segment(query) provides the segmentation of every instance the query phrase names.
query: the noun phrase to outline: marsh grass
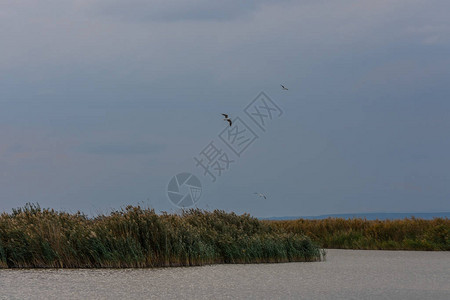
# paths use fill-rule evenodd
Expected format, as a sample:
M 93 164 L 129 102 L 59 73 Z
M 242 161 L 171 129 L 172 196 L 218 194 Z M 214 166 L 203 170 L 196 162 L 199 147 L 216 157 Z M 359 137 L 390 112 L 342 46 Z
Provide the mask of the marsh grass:
M 296 234 L 305 234 L 324 248 L 392 250 L 437 250 L 450 251 L 450 220 L 446 218 L 436 218 L 432 220 L 426 220 L 414 218 L 409 218 L 401 220 L 368 220 L 357 218 L 353 219 L 331 218 L 321 220 L 307 220 L 303 219 L 284 221 L 265 221 L 265 223 L 291 233 Z
M 71 214 L 42 208 L 28 203 L 25 207 L 13 210 L 12 214 L 3 213 L 0 217 L 0 267 L 7 268 L 15 267 L 68 268 L 104 268 L 187 266 L 217 263 L 257 263 L 303 261 L 319 261 L 324 254 L 317 245 L 304 235 L 285 231 L 281 228 L 261 221 L 246 214 L 238 215 L 217 210 L 212 212 L 197 210 L 189 210 L 179 214 L 156 214 L 154 210 L 130 206 L 122 210 L 91 218 L 81 213 Z

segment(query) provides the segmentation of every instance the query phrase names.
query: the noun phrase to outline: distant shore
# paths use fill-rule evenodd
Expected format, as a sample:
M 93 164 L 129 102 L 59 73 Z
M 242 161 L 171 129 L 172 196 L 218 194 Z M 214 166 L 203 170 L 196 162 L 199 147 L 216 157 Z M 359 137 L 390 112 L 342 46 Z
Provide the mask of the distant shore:
M 330 214 L 311 216 L 287 216 L 279 217 L 259 218 L 262 220 L 295 220 L 299 219 L 318 220 L 332 218 L 353 219 L 357 218 L 369 220 L 396 220 L 408 218 L 408 219 L 412 218 L 428 220 L 431 220 L 435 218 L 450 218 L 450 212 L 428 212 L 416 213 L 412 212 L 396 213 L 387 213 L 380 212 L 376 213 L 356 213 L 334 214 Z

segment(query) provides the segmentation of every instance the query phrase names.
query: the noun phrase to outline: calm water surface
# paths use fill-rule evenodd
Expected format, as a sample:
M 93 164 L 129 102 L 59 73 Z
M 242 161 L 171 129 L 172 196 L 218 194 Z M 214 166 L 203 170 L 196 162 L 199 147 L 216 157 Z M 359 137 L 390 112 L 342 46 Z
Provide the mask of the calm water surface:
M 72 270 L 0 270 L 0 299 L 154 299 L 158 298 L 177 299 L 231 299 L 235 298 L 250 299 L 450 299 L 450 252 L 365 251 L 349 250 L 328 250 L 326 262 L 241 265 L 220 265 L 184 268 L 144 269 Z

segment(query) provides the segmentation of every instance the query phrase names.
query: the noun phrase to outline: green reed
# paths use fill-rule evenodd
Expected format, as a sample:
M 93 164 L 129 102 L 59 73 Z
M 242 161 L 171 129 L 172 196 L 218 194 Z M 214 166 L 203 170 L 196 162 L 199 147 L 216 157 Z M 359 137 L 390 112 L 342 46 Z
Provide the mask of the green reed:
M 303 219 L 284 221 L 264 221 L 269 225 L 277 227 L 287 232 L 298 234 L 305 234 L 324 248 L 363 249 L 406 250 L 439 250 L 450 251 L 450 220 L 446 218 L 436 218 L 432 220 L 426 220 L 415 218 L 409 218 L 401 220 L 369 220 L 357 218 L 353 219 L 331 218 L 321 220 L 307 220 Z
M 61 268 L 142 267 L 187 266 L 217 263 L 257 263 L 303 261 L 319 261 L 323 255 L 319 247 L 303 234 L 292 233 L 258 220 L 246 214 L 240 215 L 217 210 L 212 212 L 200 210 L 189 210 L 179 214 L 156 214 L 154 210 L 130 206 L 121 210 L 91 218 L 81 213 L 72 214 L 41 208 L 37 205 L 27 204 L 24 208 L 14 209 L 12 214 L 3 213 L 0 217 L 0 267 L 42 267 Z

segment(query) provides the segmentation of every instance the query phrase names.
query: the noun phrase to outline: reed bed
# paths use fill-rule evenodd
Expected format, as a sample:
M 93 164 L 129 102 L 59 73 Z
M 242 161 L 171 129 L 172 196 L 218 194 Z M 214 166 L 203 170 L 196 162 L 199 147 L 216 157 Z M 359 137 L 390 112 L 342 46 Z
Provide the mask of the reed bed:
M 277 227 L 287 232 L 306 235 L 323 247 L 325 248 L 348 249 L 399 250 L 433 250 L 450 251 L 450 220 L 446 218 L 436 218 L 432 220 L 426 220 L 415 218 L 408 218 L 401 220 L 369 220 L 357 218 L 353 219 L 331 218 L 321 220 L 307 220 L 303 219 L 284 221 L 264 221 L 269 225 Z
M 211 212 L 199 210 L 189 210 L 179 214 L 156 214 L 154 210 L 130 206 L 110 214 L 89 218 L 81 213 L 70 214 L 49 209 L 42 209 L 37 205 L 27 204 L 25 207 L 13 210 L 11 214 L 4 213 L 0 215 L 0 268 L 22 267 L 27 268 L 121 268 L 183 266 L 188 266 L 218 263 L 258 263 L 304 261 L 319 261 L 325 253 L 305 235 L 285 231 L 281 228 L 261 221 L 246 214 L 238 215 L 218 210 Z

